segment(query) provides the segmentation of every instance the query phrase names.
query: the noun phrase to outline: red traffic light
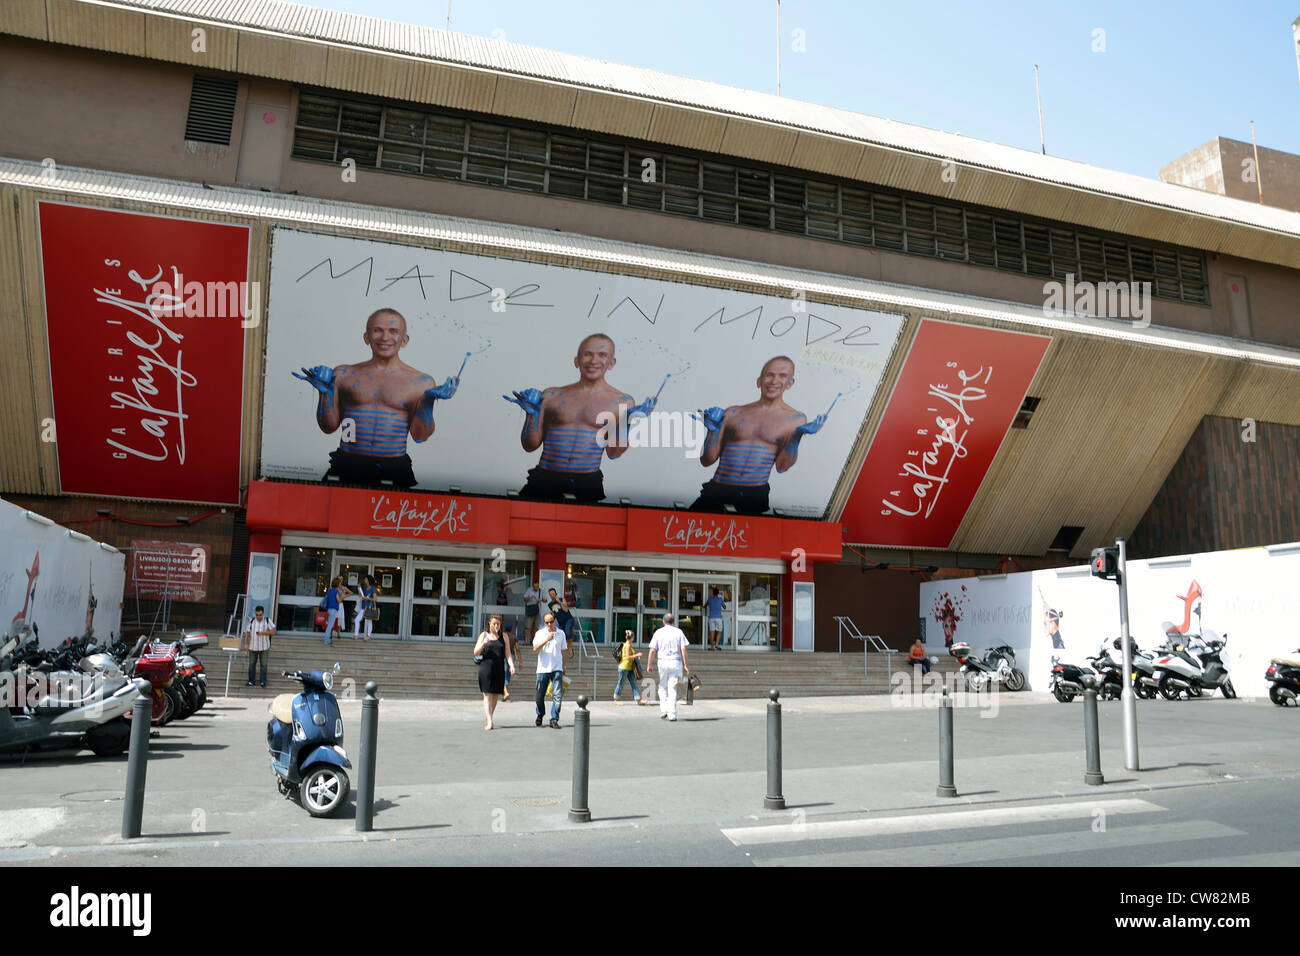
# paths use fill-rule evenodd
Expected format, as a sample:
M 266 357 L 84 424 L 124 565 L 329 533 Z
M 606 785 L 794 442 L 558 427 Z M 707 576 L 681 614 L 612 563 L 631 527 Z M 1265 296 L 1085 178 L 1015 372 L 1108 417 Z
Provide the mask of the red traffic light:
M 1119 575 L 1119 547 L 1095 548 L 1091 553 L 1091 575 L 1105 579 L 1118 581 Z

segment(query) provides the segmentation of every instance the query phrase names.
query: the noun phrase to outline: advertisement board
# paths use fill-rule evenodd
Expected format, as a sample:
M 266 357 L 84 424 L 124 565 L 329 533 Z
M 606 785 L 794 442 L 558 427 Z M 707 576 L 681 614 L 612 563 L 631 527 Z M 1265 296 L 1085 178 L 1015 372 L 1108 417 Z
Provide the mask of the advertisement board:
M 777 509 L 802 518 L 823 515 L 902 325 L 900 316 L 807 303 L 800 292 L 770 296 L 544 264 L 276 229 L 273 237 L 262 451 L 263 476 L 379 487 L 504 495 L 517 492 L 524 500 L 630 503 L 754 515 Z
M 79 637 L 88 633 L 103 640 L 120 631 L 121 611 L 125 574 L 125 556 L 117 550 L 104 548 L 86 536 L 8 503 L 0 500 L 0 537 L 6 544 L 0 551 L 0 621 L 5 635 L 15 635 L 30 628 L 39 635 L 41 646 L 53 646 L 70 637 Z
M 1226 640 L 1223 657 L 1239 696 L 1264 696 L 1267 690 L 1263 675 L 1272 656 L 1293 656 L 1300 640 L 1277 623 L 1300 615 L 1300 594 L 1293 585 L 1300 573 L 1300 544 L 1264 548 L 1253 548 L 1128 562 L 1130 634 L 1139 648 L 1149 651 L 1163 643 L 1170 625 L 1180 633 L 1200 634 L 1210 630 Z M 930 653 L 944 653 L 947 639 L 965 641 L 981 655 L 986 648 L 1005 643 L 1013 647 L 1032 690 L 1048 690 L 1053 655 L 1066 663 L 1081 664 L 1120 635 L 1117 585 L 1112 582 L 1093 577 L 1086 566 L 921 583 L 920 614 L 925 623 L 926 646 Z
M 126 590 L 128 596 L 136 595 L 150 597 L 170 596 L 173 600 L 195 602 L 205 600 L 211 555 L 209 546 L 200 544 L 158 540 L 132 540 Z
M 842 516 L 847 540 L 855 544 L 942 549 L 949 547 L 1022 403 L 1050 342 L 1048 337 L 928 320 L 922 321 Z
M 68 493 L 238 505 L 245 305 L 256 298 L 247 283 L 249 228 L 41 201 L 38 208 L 54 419 L 45 430 L 56 440 L 61 492 Z

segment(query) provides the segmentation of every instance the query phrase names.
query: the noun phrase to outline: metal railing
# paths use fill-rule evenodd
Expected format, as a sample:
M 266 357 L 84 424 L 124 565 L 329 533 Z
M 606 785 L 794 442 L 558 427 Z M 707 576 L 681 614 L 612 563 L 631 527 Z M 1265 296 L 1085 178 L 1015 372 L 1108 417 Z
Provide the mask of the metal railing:
M 887 680 L 892 678 L 892 655 L 900 653 L 895 649 L 888 647 L 880 636 L 863 634 L 852 619 L 847 616 L 834 616 L 833 620 L 837 622 L 839 634 L 839 653 L 843 654 L 843 639 L 846 634 L 852 639 L 862 641 L 863 645 L 864 675 L 869 674 L 869 662 L 868 653 L 872 651 L 885 655 L 887 667 Z

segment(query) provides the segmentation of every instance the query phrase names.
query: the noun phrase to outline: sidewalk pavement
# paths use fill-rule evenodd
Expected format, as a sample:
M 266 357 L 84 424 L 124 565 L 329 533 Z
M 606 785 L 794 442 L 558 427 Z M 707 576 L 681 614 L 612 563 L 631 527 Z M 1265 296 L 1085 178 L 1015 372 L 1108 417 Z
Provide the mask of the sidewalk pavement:
M 193 718 L 164 727 L 151 741 L 143 839 L 125 842 L 120 837 L 126 758 L 98 759 L 86 753 L 0 762 L 0 862 L 67 861 L 93 865 L 97 856 L 131 847 L 265 845 L 267 862 L 284 862 L 295 846 L 314 841 L 376 841 L 574 830 L 593 827 L 731 826 L 903 809 L 1125 792 L 1300 774 L 1296 709 L 1281 709 L 1264 700 L 1138 701 L 1141 772 L 1124 770 L 1121 704 L 1099 704 L 1104 786 L 1085 786 L 1082 703 L 1063 705 L 1040 693 L 998 694 L 995 702 L 958 695 L 954 719 L 956 799 L 938 799 L 938 715 L 934 697 L 804 697 L 783 701 L 784 811 L 764 811 L 766 700 L 701 700 L 679 708 L 676 724 L 658 719 L 658 709 L 602 700 L 591 704 L 591 825 L 569 823 L 576 686 L 564 702 L 561 731 L 535 726 L 533 702 L 519 695 L 497 707 L 497 730 L 484 732 L 481 704 L 461 701 L 383 701 L 381 705 L 374 833 L 356 833 L 353 800 L 338 818 L 318 821 L 277 793 L 265 749 L 266 700 L 214 699 Z M 360 700 L 340 700 L 349 755 L 357 766 Z

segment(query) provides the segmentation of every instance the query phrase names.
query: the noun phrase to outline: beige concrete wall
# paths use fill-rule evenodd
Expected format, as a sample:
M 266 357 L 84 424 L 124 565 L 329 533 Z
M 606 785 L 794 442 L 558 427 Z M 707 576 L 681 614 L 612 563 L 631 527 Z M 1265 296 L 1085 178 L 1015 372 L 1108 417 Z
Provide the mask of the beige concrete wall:
M 242 182 L 309 196 L 568 231 L 576 233 L 1033 304 L 1044 302 L 1044 280 L 990 269 L 617 207 L 360 169 L 355 183 L 344 182 L 338 168 L 290 159 L 294 86 L 266 80 L 242 80 L 230 147 L 187 148 L 182 136 L 194 69 L 0 36 L 0 155 L 36 160 L 50 157 L 63 164 L 226 185 Z M 1155 300 L 1151 318 L 1156 325 L 1227 335 L 1234 334 L 1233 312 L 1222 290 L 1225 273 L 1246 277 L 1255 336 L 1261 341 L 1300 347 L 1300 328 L 1281 305 L 1300 298 L 1300 271 L 1225 257 L 1221 266 L 1210 255 L 1211 304 L 1209 308 Z M 279 139 L 279 160 L 267 150 Z M 243 150 L 246 129 L 257 131 Z M 277 117 L 273 124 L 262 120 L 268 111 Z
M 1161 180 L 1207 191 L 1253 203 L 1259 203 L 1261 186 L 1264 204 L 1293 211 L 1300 211 L 1300 156 L 1262 147 L 1258 148 L 1258 166 L 1255 165 L 1255 152 L 1251 143 L 1222 137 L 1218 137 L 1187 153 L 1161 168 L 1159 175 Z
M 39 161 L 48 157 L 60 164 L 211 183 L 234 184 L 248 84 L 241 83 L 230 147 L 185 144 L 184 133 L 194 69 L 40 43 L 0 35 L 0 155 Z

